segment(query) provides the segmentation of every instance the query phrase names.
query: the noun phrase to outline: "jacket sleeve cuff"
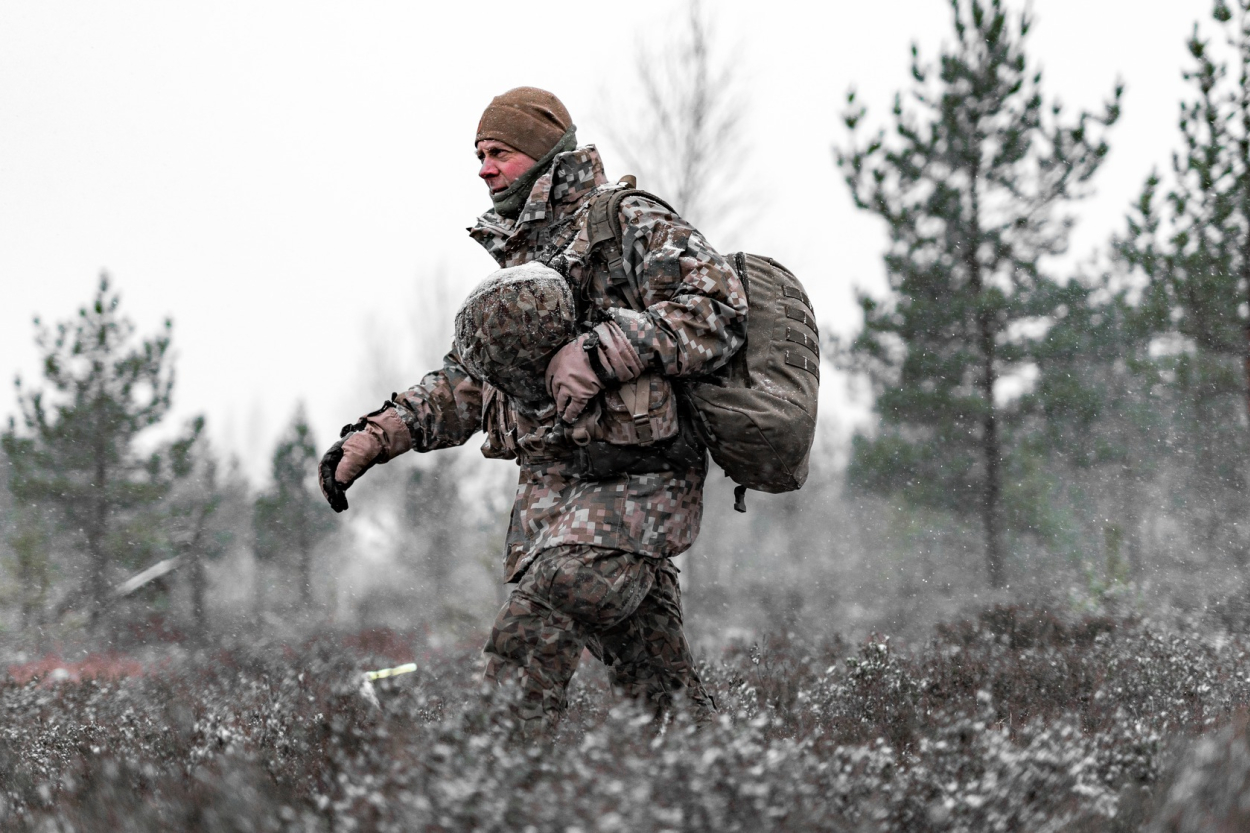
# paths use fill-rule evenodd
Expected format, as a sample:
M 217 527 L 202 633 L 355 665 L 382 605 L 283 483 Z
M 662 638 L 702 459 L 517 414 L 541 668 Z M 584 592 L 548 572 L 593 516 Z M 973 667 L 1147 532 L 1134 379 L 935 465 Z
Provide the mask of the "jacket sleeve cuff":
M 594 330 L 599 338 L 599 352 L 604 364 L 618 383 L 628 382 L 638 377 L 643 372 L 645 365 L 639 353 L 619 324 L 612 319 L 597 325 Z
M 614 308 L 608 311 L 610 318 L 609 323 L 615 325 L 614 329 L 619 330 L 628 344 L 632 347 L 643 368 L 651 367 L 658 368 L 664 366 L 656 349 L 656 325 L 647 313 L 621 308 Z
M 377 413 L 366 417 L 367 426 L 365 430 L 380 441 L 381 451 L 377 462 L 384 463 L 397 456 L 410 450 L 413 446 L 412 437 L 408 427 L 400 416 L 396 407 L 388 407 Z

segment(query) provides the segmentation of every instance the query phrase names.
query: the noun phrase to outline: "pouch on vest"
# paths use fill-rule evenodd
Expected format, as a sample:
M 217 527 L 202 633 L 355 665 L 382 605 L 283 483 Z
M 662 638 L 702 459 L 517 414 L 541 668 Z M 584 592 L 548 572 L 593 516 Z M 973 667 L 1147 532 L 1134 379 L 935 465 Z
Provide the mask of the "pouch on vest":
M 568 458 L 574 444 L 590 442 L 590 430 L 599 417 L 600 407 L 593 401 L 573 426 L 563 426 L 556 432 L 556 409 L 553 401 L 536 410 L 527 409 L 517 401 L 489 383 L 483 383 L 483 406 L 481 427 L 487 437 L 481 449 L 483 456 L 493 459 L 516 459 L 523 455 L 529 462 L 549 462 Z
M 661 374 L 648 372 L 614 389 L 604 391 L 601 395 L 604 407 L 591 438 L 615 445 L 648 446 L 673 438 L 678 433 L 678 418 L 676 397 L 671 382 Z

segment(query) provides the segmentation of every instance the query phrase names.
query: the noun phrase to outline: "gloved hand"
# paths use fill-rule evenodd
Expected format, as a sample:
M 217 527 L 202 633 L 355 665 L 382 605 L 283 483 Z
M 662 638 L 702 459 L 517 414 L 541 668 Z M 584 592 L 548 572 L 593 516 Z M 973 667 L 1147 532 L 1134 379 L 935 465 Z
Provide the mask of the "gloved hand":
M 614 321 L 606 321 L 561 348 L 550 361 L 546 373 L 546 386 L 556 403 L 557 412 L 565 422 L 573 423 L 599 391 L 634 379 L 643 372 L 642 360 L 619 326 Z
M 360 418 L 357 423 L 343 427 L 340 439 L 324 455 L 319 466 L 319 484 L 324 497 L 335 512 L 341 512 L 349 508 L 345 492 L 362 474 L 374 465 L 385 463 L 395 456 L 412 448 L 411 435 L 397 412 L 394 403 L 388 401 L 379 410 Z

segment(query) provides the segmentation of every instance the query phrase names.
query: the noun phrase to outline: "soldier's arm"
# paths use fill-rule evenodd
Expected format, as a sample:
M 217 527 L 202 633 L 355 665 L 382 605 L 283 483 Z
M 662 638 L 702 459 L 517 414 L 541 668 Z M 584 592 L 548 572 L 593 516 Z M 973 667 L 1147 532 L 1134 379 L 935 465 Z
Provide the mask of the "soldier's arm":
M 401 394 L 396 394 L 380 408 L 343 429 L 343 435 L 324 455 L 318 467 L 318 480 L 323 494 L 335 512 L 341 512 L 349 508 L 346 492 L 358 478 L 375 465 L 384 463 L 409 450 L 428 451 L 462 444 L 478 429 L 481 411 L 481 386 L 463 367 L 453 349 L 445 358 L 443 368 L 428 374 L 416 385 Z
M 421 452 L 462 445 L 479 429 L 481 421 L 482 397 L 482 384 L 469 374 L 453 348 L 444 358 L 443 367 L 427 374 L 419 383 L 393 397 L 398 413 L 411 435 L 413 449 Z
M 741 282 L 731 265 L 686 221 L 644 197 L 630 197 L 621 203 L 623 262 L 639 288 L 645 309 L 641 312 L 628 309 L 613 309 L 611 314 L 645 364 L 673 377 L 711 372 L 726 363 L 746 339 L 747 296 Z

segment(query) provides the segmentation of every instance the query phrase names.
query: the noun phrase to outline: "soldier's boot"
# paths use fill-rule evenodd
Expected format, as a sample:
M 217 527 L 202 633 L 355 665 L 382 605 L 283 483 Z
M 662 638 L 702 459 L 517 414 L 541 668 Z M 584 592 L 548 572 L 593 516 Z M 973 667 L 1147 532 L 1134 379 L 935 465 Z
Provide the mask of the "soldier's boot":
M 572 618 L 519 588 L 512 594 L 498 614 L 485 650 L 489 658 L 484 676 L 486 680 L 498 683 L 513 682 L 517 689 L 517 698 L 512 707 L 527 738 L 551 737 L 567 707 L 567 687 L 578 665 L 586 639 Z

